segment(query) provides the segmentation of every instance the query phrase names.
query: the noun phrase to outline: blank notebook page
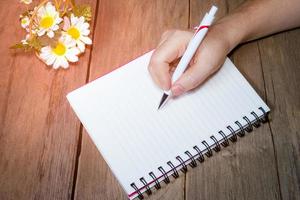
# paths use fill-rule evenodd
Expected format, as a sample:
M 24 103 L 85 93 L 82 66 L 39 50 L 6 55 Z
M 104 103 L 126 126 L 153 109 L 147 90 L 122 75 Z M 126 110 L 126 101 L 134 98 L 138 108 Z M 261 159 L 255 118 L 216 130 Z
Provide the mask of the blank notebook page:
M 165 106 L 158 110 L 158 105 L 163 93 L 152 81 L 147 69 L 152 52 L 149 52 L 114 71 L 68 94 L 67 97 L 72 107 L 103 157 L 131 199 L 137 195 L 131 184 L 135 183 L 138 188 L 144 188 L 144 184 L 139 180 L 142 176 L 152 187 L 154 183 L 148 172 L 152 172 L 162 180 L 162 174 L 157 168 L 161 166 L 166 172 L 171 171 L 171 167 L 166 163 L 170 161 L 177 167 L 181 163 L 175 158 L 179 156 L 184 160 L 190 159 L 184 152 L 188 151 L 194 156 L 197 152 L 192 148 L 196 145 L 202 150 L 206 149 L 201 141 L 205 141 L 211 146 L 215 142 L 210 138 L 213 134 L 218 141 L 223 137 L 217 133 L 221 130 L 227 135 L 231 134 L 227 127 L 231 126 L 235 131 L 240 128 L 234 123 L 238 120 L 244 127 L 248 124 L 242 117 L 247 116 L 251 122 L 256 118 L 250 114 L 253 110 L 259 117 L 264 114 L 259 106 L 268 112 L 269 108 L 257 94 L 228 58 L 218 72 L 197 89 L 178 98 L 169 100 Z

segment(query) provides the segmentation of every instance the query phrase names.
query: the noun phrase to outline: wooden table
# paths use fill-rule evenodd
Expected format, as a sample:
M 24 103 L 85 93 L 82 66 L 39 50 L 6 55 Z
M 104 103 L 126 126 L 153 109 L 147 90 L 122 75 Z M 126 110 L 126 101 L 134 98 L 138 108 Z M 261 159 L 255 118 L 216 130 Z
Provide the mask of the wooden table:
M 0 95 L 0 199 L 86 199 L 126 199 L 126 195 L 123 191 L 72 110 L 65 97 L 67 93 L 105 74 L 141 54 L 155 47 L 163 31 L 170 29 L 187 29 L 198 23 L 204 12 L 208 10 L 213 3 L 219 7 L 218 17 L 223 16 L 238 5 L 243 0 L 131 0 L 127 1 L 107 0 L 84 0 L 80 2 L 92 4 L 94 15 L 92 25 L 93 46 L 81 57 L 79 63 L 73 65 L 67 70 L 54 70 L 46 66 L 32 55 L 16 54 L 7 48 L 21 39 L 24 33 L 18 24 L 18 15 L 24 7 L 16 1 L 0 0 L 0 36 L 1 40 Z M 300 44 L 300 29 L 296 29 L 242 45 L 234 50 L 230 57 L 271 108 L 270 121 L 243 139 L 220 152 L 163 189 L 153 195 L 149 199 L 191 200 L 198 199 L 300 199 Z

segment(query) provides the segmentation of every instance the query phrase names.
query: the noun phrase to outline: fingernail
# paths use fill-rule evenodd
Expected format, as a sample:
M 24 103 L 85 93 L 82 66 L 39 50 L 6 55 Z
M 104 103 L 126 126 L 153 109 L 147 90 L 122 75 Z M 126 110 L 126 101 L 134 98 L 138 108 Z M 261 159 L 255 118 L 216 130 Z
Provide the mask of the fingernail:
M 163 85 L 162 88 L 164 91 L 167 91 L 171 88 L 166 85 Z
M 172 86 L 171 90 L 173 95 L 175 96 L 179 96 L 185 92 L 184 87 L 179 84 L 174 84 L 176 85 Z

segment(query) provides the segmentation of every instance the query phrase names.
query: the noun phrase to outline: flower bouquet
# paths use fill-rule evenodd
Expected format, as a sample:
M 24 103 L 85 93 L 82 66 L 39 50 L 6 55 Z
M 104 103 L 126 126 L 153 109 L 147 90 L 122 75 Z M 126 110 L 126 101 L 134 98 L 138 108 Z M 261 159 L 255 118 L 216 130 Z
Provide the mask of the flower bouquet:
M 25 52 L 34 51 L 38 58 L 40 58 L 46 65 L 51 66 L 55 69 L 61 68 L 69 68 L 69 62 L 77 62 L 80 54 L 84 53 L 87 45 L 91 45 L 92 41 L 89 36 L 90 34 L 91 7 L 87 5 L 76 5 L 74 0 L 53 0 L 55 1 L 46 0 L 42 1 L 31 9 L 29 7 L 33 0 L 19 0 L 27 5 L 27 11 L 20 15 L 21 26 L 25 29 L 26 33 L 25 39 L 21 40 L 21 42 L 14 45 L 10 48 L 24 50 Z

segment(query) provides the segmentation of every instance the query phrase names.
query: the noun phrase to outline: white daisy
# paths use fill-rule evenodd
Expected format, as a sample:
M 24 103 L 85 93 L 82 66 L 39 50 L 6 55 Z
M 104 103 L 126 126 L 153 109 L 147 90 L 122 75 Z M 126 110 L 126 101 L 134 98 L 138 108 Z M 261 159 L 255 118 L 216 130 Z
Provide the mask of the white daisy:
M 76 42 L 77 45 L 81 52 L 84 52 L 85 50 L 85 44 L 90 45 L 92 44 L 92 40 L 87 36 L 90 34 L 89 25 L 89 23 L 85 22 L 85 21 L 83 16 L 79 17 L 77 17 L 72 14 L 71 17 L 71 22 L 68 17 L 65 17 L 64 20 L 64 25 L 63 30 L 65 31 L 65 35 L 66 35 Z
M 29 25 L 30 21 L 29 17 L 27 16 L 23 17 L 21 19 L 21 26 L 25 29 L 27 29 Z
M 56 45 L 57 46 L 52 47 L 48 46 L 42 48 L 41 50 L 40 57 L 48 66 L 53 65 L 53 68 L 56 69 L 60 67 L 67 68 L 68 68 L 69 64 L 68 61 L 71 62 L 77 62 L 78 60 L 78 55 L 80 52 L 76 46 L 75 47 L 76 44 L 71 40 L 67 37 L 61 37 Z
M 27 5 L 32 3 L 32 0 L 20 0 L 21 3 L 27 4 Z
M 58 30 L 59 28 L 58 24 L 61 23 L 62 19 L 62 18 L 59 17 L 59 12 L 57 12 L 55 8 L 50 1 L 44 6 L 40 7 L 37 12 L 38 29 L 37 32 L 38 36 L 43 36 L 46 32 L 47 34 L 50 38 L 53 38 L 54 36 L 54 31 Z

